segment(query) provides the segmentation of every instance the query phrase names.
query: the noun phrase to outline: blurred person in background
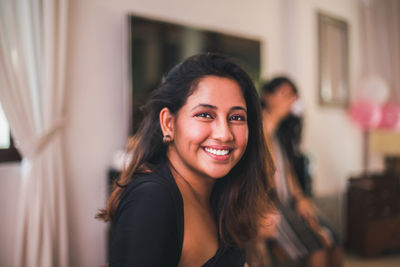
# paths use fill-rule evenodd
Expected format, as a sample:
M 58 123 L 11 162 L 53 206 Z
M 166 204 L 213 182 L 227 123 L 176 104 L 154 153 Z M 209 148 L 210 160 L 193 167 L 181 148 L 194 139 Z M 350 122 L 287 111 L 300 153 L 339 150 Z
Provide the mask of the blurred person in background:
M 300 149 L 302 123 L 302 119 L 291 114 L 292 105 L 298 100 L 298 92 L 294 83 L 286 77 L 277 77 L 262 86 L 263 125 L 265 137 L 274 157 L 276 168 L 276 172 L 271 183 L 273 187 L 271 197 L 280 216 L 275 232 L 271 237 L 267 237 L 270 254 L 274 266 L 342 266 L 341 250 L 334 232 L 323 223 L 318 215 L 318 211 L 311 199 L 311 181 L 305 165 L 307 161 Z

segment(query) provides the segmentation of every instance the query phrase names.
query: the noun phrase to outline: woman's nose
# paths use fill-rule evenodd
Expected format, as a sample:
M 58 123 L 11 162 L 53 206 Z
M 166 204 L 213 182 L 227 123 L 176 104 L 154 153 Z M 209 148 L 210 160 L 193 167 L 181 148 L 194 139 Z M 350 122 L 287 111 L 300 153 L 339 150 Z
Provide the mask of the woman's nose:
M 222 119 L 217 121 L 216 122 L 213 128 L 213 138 L 224 142 L 232 141 L 233 139 L 233 134 L 228 121 Z

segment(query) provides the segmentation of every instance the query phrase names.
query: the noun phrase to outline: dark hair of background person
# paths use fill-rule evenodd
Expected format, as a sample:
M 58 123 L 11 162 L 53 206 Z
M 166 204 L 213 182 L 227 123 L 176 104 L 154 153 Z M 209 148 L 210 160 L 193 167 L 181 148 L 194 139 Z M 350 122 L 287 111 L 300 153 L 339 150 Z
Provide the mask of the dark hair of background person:
M 263 133 L 262 124 L 261 109 L 257 92 L 250 78 L 245 71 L 232 61 L 223 56 L 211 53 L 192 56 L 174 67 L 163 80 L 160 86 L 153 91 L 147 103 L 143 109 L 145 116 L 136 134 L 130 138 L 127 144 L 128 153 L 132 154 L 132 159 L 115 184 L 105 210 L 100 211 L 97 217 L 107 221 L 112 221 L 114 214 L 126 187 L 131 183 L 137 174 L 150 171 L 155 173 L 159 164 L 169 160 L 166 158 L 167 146 L 162 142 L 163 136 L 159 121 L 159 112 L 166 106 L 172 114 L 177 114 L 188 98 L 196 89 L 199 81 L 203 78 L 210 75 L 232 79 L 238 83 L 242 91 L 247 107 L 247 120 L 249 132 L 247 147 L 241 159 L 229 173 L 226 177 L 216 180 L 210 202 L 217 221 L 221 240 L 227 243 L 233 242 L 240 246 L 257 234 L 258 224 L 261 218 L 270 207 L 266 200 L 269 187 L 266 177 L 272 177 L 274 170 L 272 157 L 266 146 Z
M 298 95 L 298 91 L 296 86 L 289 78 L 282 76 L 278 77 L 277 77 L 263 84 L 261 88 L 262 89 L 262 93 L 272 94 L 276 92 L 279 88 L 281 85 L 285 84 L 285 83 L 290 85 L 296 95 Z M 261 104 L 264 108 L 266 104 L 264 102 L 262 98 L 261 99 Z
M 309 167 L 309 160 L 307 156 L 303 154 L 300 148 L 302 136 L 303 124 L 303 118 L 291 113 L 283 119 L 278 126 L 277 131 L 277 137 L 284 150 L 295 173 L 304 194 L 308 196 L 312 196 L 311 177 Z M 298 90 L 293 81 L 286 77 L 282 76 L 273 79 L 262 86 L 262 93 L 273 94 L 284 84 L 289 84 L 292 89 L 294 94 L 298 95 Z M 265 108 L 265 104 L 262 100 L 262 104 Z

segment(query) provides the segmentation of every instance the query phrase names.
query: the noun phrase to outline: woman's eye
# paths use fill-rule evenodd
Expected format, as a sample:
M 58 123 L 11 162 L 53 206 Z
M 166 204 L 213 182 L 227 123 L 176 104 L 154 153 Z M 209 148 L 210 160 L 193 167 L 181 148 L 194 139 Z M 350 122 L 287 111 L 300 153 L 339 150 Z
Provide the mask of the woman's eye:
M 200 114 L 196 114 L 195 117 L 198 117 L 212 119 L 213 118 L 211 114 L 207 113 L 198 113 Z
M 246 121 L 246 118 L 244 116 L 240 115 L 235 115 L 231 116 L 230 120 L 233 121 Z

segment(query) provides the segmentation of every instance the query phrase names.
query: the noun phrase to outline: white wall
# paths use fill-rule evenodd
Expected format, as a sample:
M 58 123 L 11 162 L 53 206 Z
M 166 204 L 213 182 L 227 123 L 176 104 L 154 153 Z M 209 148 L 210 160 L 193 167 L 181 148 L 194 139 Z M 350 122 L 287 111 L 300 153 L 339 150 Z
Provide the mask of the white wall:
M 298 84 L 306 107 L 305 113 L 306 117 L 305 148 L 313 157 L 315 164 L 315 186 L 318 194 L 335 194 L 342 190 L 345 179 L 352 173 L 357 173 L 360 168 L 360 132 L 350 124 L 344 110 L 322 108 L 317 105 L 316 92 L 317 81 L 316 56 L 316 36 L 315 13 L 317 9 L 322 9 L 344 18 L 349 22 L 351 30 L 351 51 L 355 52 L 357 29 L 357 20 L 355 0 L 339 0 L 335 1 L 323 0 L 218 0 L 189 1 L 185 0 L 113 0 L 70 0 L 67 81 L 68 125 L 66 130 L 68 207 L 71 249 L 71 266 L 77 267 L 98 266 L 105 263 L 106 255 L 106 225 L 93 218 L 98 208 L 102 208 L 105 204 L 106 188 L 106 174 L 115 150 L 123 147 L 127 135 L 127 106 L 129 93 L 127 60 L 126 15 L 132 13 L 208 29 L 217 30 L 260 39 L 264 42 L 262 54 L 262 72 L 265 79 L 276 73 L 289 72 Z M 11 215 L 6 225 L 0 231 L 12 230 L 13 221 Z M 17 184 L 13 184 L 3 198 L 16 192 Z M 4 201 L 0 201 L 0 211 L 7 211 Z M 352 62 L 351 70 L 354 77 L 357 66 Z M 4 171 L 10 180 L 13 171 Z M 0 264 L 6 255 L 1 253 Z M 357 61 L 357 57 L 352 54 L 352 61 Z M 3 188 L 3 178 L 0 182 Z
M 341 19 L 347 22 L 349 27 L 349 47 L 350 51 L 349 66 L 350 90 L 358 74 L 359 56 L 358 52 L 359 40 L 357 1 L 339 0 L 334 1 L 324 0 L 284 0 L 284 9 L 289 11 L 284 20 L 284 34 L 283 45 L 288 53 L 284 56 L 285 70 L 296 80 L 304 106 L 305 125 L 303 142 L 304 150 L 310 155 L 312 162 L 313 180 L 313 188 L 316 199 L 320 201 L 323 211 L 331 220 L 337 229 L 343 230 L 343 219 L 342 208 L 344 204 L 343 193 L 345 189 L 347 180 L 350 176 L 359 174 L 361 166 L 361 132 L 349 119 L 346 109 L 330 107 L 323 107 L 318 104 L 318 56 L 317 13 L 321 12 Z
M 315 179 L 313 186 L 316 194 L 321 195 L 334 194 L 343 189 L 346 180 L 350 174 L 356 174 L 360 171 L 361 140 L 360 131 L 350 122 L 345 109 L 328 107 L 323 107 L 318 104 L 318 79 L 317 12 L 323 12 L 342 19 L 348 23 L 349 27 L 350 53 L 350 88 L 357 74 L 357 65 L 359 60 L 357 52 L 358 40 L 357 1 L 339 0 L 335 1 L 323 0 L 284 0 L 285 10 L 290 10 L 290 16 L 286 16 L 284 25 L 285 33 L 283 44 L 288 52 L 284 58 L 285 68 L 296 81 L 300 91 L 300 95 L 304 105 L 305 122 L 304 143 L 304 149 L 311 155 Z

